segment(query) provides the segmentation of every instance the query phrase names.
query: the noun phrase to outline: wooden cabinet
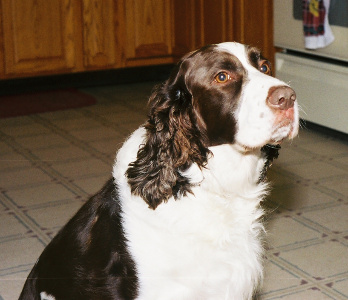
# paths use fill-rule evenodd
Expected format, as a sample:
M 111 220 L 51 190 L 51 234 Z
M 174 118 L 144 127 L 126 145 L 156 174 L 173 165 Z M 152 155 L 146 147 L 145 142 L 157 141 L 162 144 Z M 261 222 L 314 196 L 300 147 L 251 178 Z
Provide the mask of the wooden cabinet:
M 202 5 L 202 20 L 201 24 L 203 32 L 203 44 L 208 44 L 219 43 L 222 41 L 233 41 L 233 15 L 232 17 L 233 9 L 233 5 L 234 1 L 224 0 L 204 0 L 201 5 Z
M 172 16 L 171 12 L 172 1 L 154 0 L 126 0 L 126 33 L 127 37 L 126 42 L 126 51 L 127 65 L 139 65 L 158 63 L 172 62 Z
M 174 0 L 174 37 L 175 41 L 174 46 L 174 56 L 179 57 L 188 51 L 198 48 L 206 44 L 228 41 L 234 41 L 258 47 L 263 51 L 264 56 L 274 61 L 273 32 L 273 0 L 203 0 Z
M 4 71 L 4 62 L 5 64 L 4 55 L 4 48 L 3 35 L 3 31 L 2 22 L 1 13 L 0 14 L 0 80 Z M 0 12 L 4 11 L 2 9 L 2 4 L 0 0 Z
M 111 0 L 0 0 L 0 78 L 10 78 L 85 71 L 170 63 L 174 62 L 183 55 L 206 44 L 227 41 L 236 41 L 257 46 L 263 50 L 264 54 L 272 60 L 274 55 L 272 28 L 272 0 Z
M 233 24 L 232 15 L 233 1 L 225 0 L 175 0 L 173 12 L 174 14 L 174 37 L 175 41 L 174 54 L 176 57 L 180 57 L 185 53 L 201 47 L 202 46 L 208 44 L 219 43 L 225 41 L 233 41 Z
M 76 11 L 76 1 L 62 0 L 27 0 L 23 1 L 17 0 L 3 0 L 1 13 L 3 29 L 3 39 L 4 73 L 9 76 L 45 72 L 51 72 L 55 70 L 63 70 L 68 71 L 76 67 L 77 45 L 76 40 L 77 34 L 77 29 L 74 25 L 75 21 L 74 19 Z
M 124 66 L 124 51 L 121 45 L 125 44 L 123 39 L 124 21 L 124 5 L 123 1 L 105 0 L 8 0 L 1 0 L 0 23 L 2 25 L 2 30 L 0 47 L 0 58 L 4 62 L 0 71 L 0 78 L 7 78 L 31 76 L 48 74 L 67 73 L 91 70 L 116 68 Z
M 106 0 L 82 0 L 82 13 L 83 49 L 83 65 L 84 69 L 116 68 L 124 66 L 124 52 L 122 46 L 122 27 L 124 23 L 124 10 L 122 1 Z
M 236 21 L 234 25 L 234 38 L 235 40 L 245 44 L 249 44 L 257 47 L 262 50 L 263 55 L 268 58 L 272 62 L 274 62 L 274 56 L 275 52 L 273 44 L 273 0 L 239 0 L 233 1 L 234 5 L 233 17 Z

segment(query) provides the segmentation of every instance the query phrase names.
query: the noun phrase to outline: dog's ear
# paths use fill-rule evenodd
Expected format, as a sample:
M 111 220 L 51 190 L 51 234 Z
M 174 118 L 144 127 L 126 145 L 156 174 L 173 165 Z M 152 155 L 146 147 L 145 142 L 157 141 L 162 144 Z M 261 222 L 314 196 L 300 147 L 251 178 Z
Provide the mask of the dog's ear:
M 131 188 L 132 193 L 140 196 L 146 201 L 150 208 L 155 209 L 161 202 L 168 200 L 172 195 L 176 198 L 180 195 L 191 192 L 189 179 L 184 177 L 180 171 L 183 171 L 195 163 L 201 168 L 205 165 L 209 151 L 205 144 L 205 135 L 198 124 L 197 115 L 192 103 L 192 96 L 187 87 L 185 81 L 185 74 L 189 63 L 184 59 L 176 67 L 167 81 L 163 84 L 157 87 L 152 94 L 149 101 L 149 119 L 145 125 L 146 135 L 144 143 L 140 148 L 137 154 L 137 159 L 129 165 L 126 175 Z

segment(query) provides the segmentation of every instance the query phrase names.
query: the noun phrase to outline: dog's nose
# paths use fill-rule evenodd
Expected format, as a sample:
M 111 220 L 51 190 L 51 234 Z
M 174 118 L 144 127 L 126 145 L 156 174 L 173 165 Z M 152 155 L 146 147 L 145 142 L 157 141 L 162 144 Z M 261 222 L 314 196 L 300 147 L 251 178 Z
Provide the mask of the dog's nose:
M 270 107 L 282 110 L 286 110 L 294 106 L 294 102 L 296 101 L 296 95 L 295 91 L 291 88 L 287 86 L 281 86 L 277 87 L 274 87 L 270 89 L 269 94 L 267 100 L 267 102 Z

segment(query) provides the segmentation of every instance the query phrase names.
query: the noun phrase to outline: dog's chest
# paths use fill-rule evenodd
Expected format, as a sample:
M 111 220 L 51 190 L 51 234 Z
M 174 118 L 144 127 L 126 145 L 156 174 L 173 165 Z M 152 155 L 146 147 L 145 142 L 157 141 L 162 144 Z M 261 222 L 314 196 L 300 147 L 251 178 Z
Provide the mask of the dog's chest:
M 259 235 L 263 228 L 257 220 L 262 213 L 253 202 L 246 203 L 241 199 L 235 199 L 233 205 L 225 206 L 223 198 L 196 191 L 195 197 L 191 196 L 176 201 L 172 199 L 155 210 L 125 218 L 126 233 L 128 232 L 129 245 L 137 267 L 140 281 L 140 299 L 209 299 L 209 293 L 215 296 L 211 299 L 216 299 L 216 292 L 220 293 L 218 299 L 234 299 L 228 296 L 231 289 L 235 292 L 240 289 L 242 294 L 243 287 L 253 285 L 261 275 L 261 268 L 259 258 L 262 251 L 259 240 Z M 138 211 L 142 203 L 135 201 L 132 211 Z

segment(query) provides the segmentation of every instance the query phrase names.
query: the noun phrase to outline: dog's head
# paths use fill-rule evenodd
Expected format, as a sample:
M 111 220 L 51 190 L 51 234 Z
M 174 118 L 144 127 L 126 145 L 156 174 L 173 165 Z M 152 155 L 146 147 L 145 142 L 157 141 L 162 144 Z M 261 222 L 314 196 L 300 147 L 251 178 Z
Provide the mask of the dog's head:
M 209 45 L 187 55 L 179 62 L 168 80 L 154 91 L 149 101 L 150 109 L 149 119 L 146 124 L 147 136 L 144 144 L 138 152 L 137 160 L 131 164 L 127 172 L 128 181 L 134 193 L 142 196 L 151 208 L 156 208 L 158 204 L 170 197 L 190 191 L 189 180 L 180 174 L 193 163 L 203 168 L 209 155 L 209 147 L 224 144 L 235 144 L 245 151 L 260 148 L 267 144 L 276 144 L 287 138 L 293 138 L 298 133 L 298 109 L 295 92 L 285 83 L 271 76 L 271 67 L 269 62 L 263 58 L 257 49 L 236 43 L 223 43 L 216 45 Z
M 185 57 L 179 65 L 178 71 L 172 78 L 172 84 L 188 94 L 200 122 L 200 127 L 207 135 L 209 145 L 217 145 L 225 143 L 237 143 L 248 148 L 257 148 L 269 143 L 278 143 L 285 138 L 296 136 L 298 128 L 298 111 L 295 92 L 282 81 L 270 76 L 272 72 L 270 63 L 262 57 L 258 50 L 238 43 L 224 43 L 205 47 Z

